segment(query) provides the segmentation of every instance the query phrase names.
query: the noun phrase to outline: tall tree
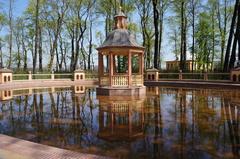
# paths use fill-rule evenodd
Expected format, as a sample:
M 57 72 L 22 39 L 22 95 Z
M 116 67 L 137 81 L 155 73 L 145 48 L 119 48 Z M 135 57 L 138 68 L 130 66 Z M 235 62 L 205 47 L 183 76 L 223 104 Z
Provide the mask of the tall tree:
M 211 34 L 211 16 L 206 12 L 202 12 L 201 14 L 200 12 L 199 22 L 196 32 L 196 45 L 197 43 L 196 52 L 196 60 L 198 68 L 196 69 L 204 71 L 208 71 L 210 59 L 209 57 L 211 52 L 212 46 L 212 41 L 210 40 L 212 35 Z
M 234 66 L 237 56 L 237 43 L 238 45 L 238 50 L 240 46 L 239 44 L 240 42 L 239 43 L 240 39 L 240 4 L 238 4 L 237 11 L 238 14 L 237 15 L 236 32 L 235 30 L 233 45 L 232 48 L 232 50 L 230 58 L 229 67 L 228 65 L 229 69 L 229 70 L 233 68 L 234 68 Z
M 192 71 L 194 71 L 195 67 L 195 31 L 196 23 L 197 11 L 199 3 L 199 0 L 190 0 L 189 5 L 189 13 L 191 14 L 189 14 L 191 17 L 189 19 L 191 25 L 192 31 L 192 44 L 191 48 L 192 60 Z
M 8 17 L 9 33 L 9 38 L 8 42 L 9 46 L 9 55 L 8 68 L 11 68 L 12 60 L 12 55 L 13 41 L 12 43 L 13 39 L 13 6 L 14 0 L 9 0 L 9 4 Z
M 174 55 L 176 61 L 180 60 L 179 59 L 180 51 L 180 31 L 179 27 L 180 28 L 178 24 L 178 21 L 175 16 L 173 16 L 168 19 L 169 31 L 168 36 L 169 34 L 169 41 L 172 45 L 172 51 Z
M 69 18 L 68 27 L 67 25 L 68 32 L 71 38 L 71 49 L 72 49 L 70 65 L 70 70 L 72 71 L 76 69 L 79 59 L 80 53 L 82 53 L 83 57 L 84 67 L 86 70 L 86 61 L 84 47 L 84 36 L 86 32 L 87 28 L 87 23 L 89 16 L 90 10 L 93 5 L 96 2 L 94 1 L 78 1 L 76 0 L 75 3 L 71 3 L 70 5 L 70 9 L 68 13 L 72 18 Z
M 141 30 L 142 38 L 143 43 L 142 44 L 145 48 L 145 66 L 146 68 L 150 68 L 151 67 L 152 55 L 153 39 L 154 35 L 152 21 L 153 21 L 151 4 L 152 4 L 151 0 L 136 0 L 135 3 L 138 13 L 140 17 Z
M 231 50 L 233 35 L 234 35 L 234 31 L 237 17 L 238 8 L 240 7 L 239 4 L 239 0 L 236 0 L 236 1 L 233 14 L 232 19 L 231 25 L 230 28 L 229 36 L 226 50 L 224 65 L 223 70 L 225 72 L 229 71 L 229 59 Z
M 36 0 L 36 5 L 35 12 L 36 10 L 35 25 L 35 44 L 33 56 L 33 73 L 35 73 L 36 69 L 37 56 L 38 52 L 39 40 L 39 0 Z
M 173 3 L 173 7 L 175 14 L 176 18 L 180 19 L 178 20 L 180 28 L 179 27 L 180 31 L 180 70 L 185 71 L 186 68 L 185 67 L 187 51 L 187 12 L 187 0 L 174 0 Z
M 228 18 L 227 9 L 227 0 L 224 0 L 224 7 L 221 7 L 221 1 L 217 1 L 217 14 L 218 26 L 220 33 L 220 38 L 221 54 L 221 59 L 220 64 L 221 68 L 223 68 L 224 62 L 224 55 L 226 39 L 227 31 L 227 22 Z
M 62 30 L 64 19 L 70 3 L 70 1 L 63 0 L 59 1 L 58 0 L 55 0 L 51 1 L 47 1 L 45 9 L 45 12 L 47 12 L 47 23 L 49 35 L 52 36 L 52 42 L 50 48 L 50 56 L 48 65 L 48 69 L 51 70 L 53 68 L 53 64 L 56 51 L 57 50 L 59 37 Z
M 211 25 L 211 30 L 210 28 L 211 34 L 211 40 L 212 42 L 211 47 L 212 45 L 211 54 L 211 62 L 207 64 L 209 64 L 211 63 L 211 71 L 215 70 L 214 69 L 214 61 L 216 54 L 216 49 L 215 51 L 216 43 L 216 29 L 215 24 L 216 24 L 215 22 L 217 10 L 217 2 L 214 0 L 209 0 L 208 2 L 209 6 L 208 4 L 209 8 L 209 14 L 212 22 Z
M 3 60 L 3 51 L 2 50 L 3 46 L 3 42 L 4 42 L 2 38 L 0 36 L 0 68 L 4 67 Z M 0 33 L 4 25 L 5 27 L 6 24 L 6 18 L 4 14 L 0 12 Z
M 161 69 L 161 59 L 162 61 L 161 56 L 162 46 L 163 36 L 164 20 L 164 16 L 169 4 L 169 1 L 167 0 L 159 0 L 159 10 L 158 8 L 159 12 L 159 42 L 158 46 L 159 44 L 158 49 L 158 68 Z
M 186 61 L 187 43 L 187 22 L 186 11 L 187 1 L 185 0 L 181 0 L 181 5 L 180 9 L 181 15 L 181 42 L 180 53 L 181 51 L 180 56 L 180 69 L 184 71 L 185 71 L 186 67 L 185 65 Z
M 158 58 L 159 52 L 158 54 L 159 48 L 159 18 L 160 20 L 158 6 L 159 0 L 152 0 L 153 10 L 154 26 L 154 39 L 155 37 L 154 44 L 154 68 L 158 68 Z

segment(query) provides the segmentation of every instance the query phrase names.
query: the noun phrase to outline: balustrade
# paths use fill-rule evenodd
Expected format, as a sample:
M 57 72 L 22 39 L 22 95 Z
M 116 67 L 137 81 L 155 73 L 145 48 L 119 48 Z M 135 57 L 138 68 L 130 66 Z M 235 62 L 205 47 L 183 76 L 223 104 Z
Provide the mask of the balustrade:
M 100 78 L 100 85 L 103 86 L 109 86 L 109 77 L 107 76 L 103 76 L 101 77 Z
M 128 76 L 124 75 L 115 75 L 117 76 L 113 76 L 112 79 L 112 86 L 116 86 L 119 87 L 124 86 L 128 86 Z

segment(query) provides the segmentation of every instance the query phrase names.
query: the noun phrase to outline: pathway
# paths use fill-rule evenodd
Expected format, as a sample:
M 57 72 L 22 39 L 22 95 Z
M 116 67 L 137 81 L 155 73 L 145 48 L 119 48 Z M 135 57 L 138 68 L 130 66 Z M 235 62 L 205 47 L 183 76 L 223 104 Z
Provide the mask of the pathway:
M 0 134 L 0 159 L 108 159 L 108 157 L 99 156 L 95 155 L 80 153 L 62 149 L 44 145 L 39 144 L 19 139 Z

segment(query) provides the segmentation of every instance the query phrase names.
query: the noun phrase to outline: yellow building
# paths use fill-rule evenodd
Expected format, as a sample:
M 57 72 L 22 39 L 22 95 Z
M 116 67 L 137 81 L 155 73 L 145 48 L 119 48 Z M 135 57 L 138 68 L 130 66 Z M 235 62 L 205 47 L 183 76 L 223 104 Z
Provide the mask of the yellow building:
M 203 64 L 200 64 L 196 62 L 195 61 L 193 68 L 192 65 L 193 61 L 191 60 L 186 60 L 186 70 L 188 71 L 197 70 L 195 69 L 200 70 L 205 70 L 203 71 L 211 70 L 212 63 L 206 64 L 207 63 Z M 166 70 L 180 70 L 180 61 L 175 60 L 173 61 L 166 61 Z
M 180 61 L 175 60 L 173 61 L 166 61 L 166 69 L 169 70 L 179 70 L 180 68 Z M 192 60 L 186 60 L 186 70 L 192 71 Z

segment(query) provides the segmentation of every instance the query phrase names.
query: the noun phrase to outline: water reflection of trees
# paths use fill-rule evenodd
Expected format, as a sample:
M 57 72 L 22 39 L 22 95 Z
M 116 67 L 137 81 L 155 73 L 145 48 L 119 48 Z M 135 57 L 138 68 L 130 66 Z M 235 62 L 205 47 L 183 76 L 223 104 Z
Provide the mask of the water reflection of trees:
M 149 104 L 161 108 L 160 117 L 162 117 L 162 121 L 158 121 L 155 125 L 162 122 L 163 132 L 163 138 L 159 143 L 159 139 L 153 138 L 153 146 L 154 148 L 157 142 L 158 147 L 158 155 L 161 153 L 176 158 L 196 158 L 196 154 L 200 158 L 208 155 L 218 157 L 228 157 L 239 156 L 239 121 L 240 91 L 230 91 L 199 89 L 198 90 L 171 88 L 161 88 L 155 92 L 159 92 L 154 99 L 152 95 L 147 98 Z M 156 137 L 159 134 L 158 131 L 152 131 Z M 155 153 L 154 158 L 160 157 Z M 154 110 L 152 114 L 156 114 L 156 110 Z M 155 120 L 159 118 L 155 116 Z M 232 150 L 228 148 L 232 146 Z M 170 102 L 175 101 L 174 104 Z M 163 147 L 160 149 L 160 145 Z
M 74 91 L 64 90 L 46 93 L 42 92 L 31 95 L 14 96 L 13 100 L 0 102 L 0 132 L 21 138 L 50 145 L 76 150 L 93 153 L 103 154 L 109 150 L 115 152 L 114 156 L 124 147 L 128 154 L 124 157 L 130 156 L 158 158 L 200 158 L 209 157 L 224 158 L 239 157 L 240 149 L 239 137 L 240 133 L 239 127 L 240 115 L 240 91 L 236 91 L 205 89 L 163 88 L 154 88 L 147 88 L 147 96 L 144 102 L 142 100 L 141 109 L 137 105 L 139 100 L 133 100 L 127 110 L 131 110 L 131 119 L 128 114 L 121 114 L 114 112 L 112 106 L 108 104 L 109 100 L 105 100 L 105 105 L 97 101 L 94 91 L 87 88 L 85 93 L 79 94 L 74 93 Z M 122 143 L 117 143 L 106 138 L 101 138 L 99 134 L 101 132 L 112 134 L 112 130 L 106 128 L 106 124 L 115 124 L 115 132 L 117 132 L 117 127 L 128 124 L 130 120 L 133 124 L 137 125 L 141 133 L 141 137 L 132 139 Z M 116 106 L 124 105 L 127 99 L 122 99 Z
M 52 145 L 69 148 L 74 148 L 77 144 L 77 147 L 86 147 L 86 145 L 92 145 L 92 138 L 95 138 L 92 131 L 97 131 L 97 126 L 93 124 L 94 117 L 96 119 L 96 112 L 92 112 L 97 109 L 96 105 L 96 101 L 93 101 L 93 97 L 94 95 L 92 89 L 88 89 L 84 94 L 79 95 L 69 91 L 62 91 L 54 93 L 51 92 L 47 93 L 36 93 L 32 95 L 26 95 L 15 97 L 10 101 L 2 102 L 0 106 L 2 118 L 0 122 L 4 124 L 5 128 L 0 129 L 4 133 L 37 142 Z

